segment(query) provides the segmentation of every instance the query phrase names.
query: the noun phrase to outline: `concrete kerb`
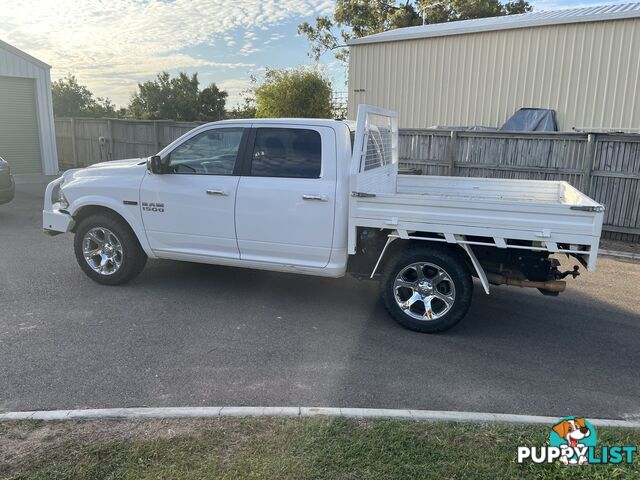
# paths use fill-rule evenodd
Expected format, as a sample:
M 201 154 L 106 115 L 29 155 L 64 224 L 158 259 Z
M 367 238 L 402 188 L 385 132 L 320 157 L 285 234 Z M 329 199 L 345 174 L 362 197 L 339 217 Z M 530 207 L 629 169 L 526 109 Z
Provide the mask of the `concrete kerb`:
M 109 419 L 137 419 L 154 418 L 158 419 L 189 418 L 243 417 L 335 417 L 381 419 L 398 419 L 419 421 L 523 424 L 534 424 L 551 425 L 557 421 L 558 417 L 490 413 L 397 409 L 343 408 L 321 407 L 257 407 L 230 406 L 226 407 L 179 407 L 86 409 L 78 410 L 53 410 L 0 413 L 0 421 L 38 420 L 43 421 L 90 420 Z M 640 428 L 640 420 L 604 419 L 589 419 L 596 426 Z

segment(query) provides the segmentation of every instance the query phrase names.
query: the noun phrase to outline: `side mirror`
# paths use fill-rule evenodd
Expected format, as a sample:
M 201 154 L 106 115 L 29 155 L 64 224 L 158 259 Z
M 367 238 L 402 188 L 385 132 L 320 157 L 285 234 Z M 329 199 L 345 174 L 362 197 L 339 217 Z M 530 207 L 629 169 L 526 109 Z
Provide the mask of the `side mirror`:
M 148 170 L 155 174 L 163 174 L 167 173 L 168 167 L 168 156 L 164 160 L 158 155 L 154 155 L 149 158 L 147 165 Z

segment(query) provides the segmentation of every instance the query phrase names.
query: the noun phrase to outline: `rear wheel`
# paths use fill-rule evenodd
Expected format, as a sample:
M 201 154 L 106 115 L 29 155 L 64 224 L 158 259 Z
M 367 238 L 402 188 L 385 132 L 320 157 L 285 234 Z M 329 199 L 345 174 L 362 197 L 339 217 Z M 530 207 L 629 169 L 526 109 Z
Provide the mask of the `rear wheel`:
M 136 277 L 144 268 L 147 258 L 131 228 L 124 222 L 115 216 L 100 213 L 90 216 L 81 221 L 76 230 L 74 241 L 74 249 L 77 261 L 84 272 L 93 280 L 101 284 L 112 285 L 122 284 Z
M 386 308 L 398 323 L 409 329 L 426 333 L 434 333 L 448 330 L 458 323 L 466 314 L 470 306 L 473 292 L 473 282 L 465 262 L 454 252 L 447 248 L 411 245 L 406 249 L 399 252 L 389 261 L 384 271 L 381 286 L 381 295 Z

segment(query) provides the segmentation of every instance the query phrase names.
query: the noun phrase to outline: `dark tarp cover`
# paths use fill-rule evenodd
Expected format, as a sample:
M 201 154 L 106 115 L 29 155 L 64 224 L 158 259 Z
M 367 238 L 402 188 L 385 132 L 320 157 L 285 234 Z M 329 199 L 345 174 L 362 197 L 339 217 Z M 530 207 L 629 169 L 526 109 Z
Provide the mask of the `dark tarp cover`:
M 555 110 L 532 108 L 522 108 L 512 115 L 507 121 L 499 130 L 504 131 L 517 131 L 521 132 L 528 131 L 558 131 Z

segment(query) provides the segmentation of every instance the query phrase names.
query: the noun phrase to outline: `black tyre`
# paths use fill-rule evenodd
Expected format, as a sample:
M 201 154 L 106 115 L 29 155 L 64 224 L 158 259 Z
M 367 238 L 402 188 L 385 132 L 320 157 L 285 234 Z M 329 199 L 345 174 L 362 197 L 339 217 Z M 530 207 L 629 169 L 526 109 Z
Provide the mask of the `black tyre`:
M 413 244 L 395 254 L 388 262 L 384 270 L 381 285 L 381 295 L 385 306 L 396 321 L 406 328 L 423 333 L 436 333 L 450 329 L 465 316 L 470 306 L 473 292 L 473 282 L 467 265 L 457 253 L 446 247 L 417 245 Z
M 88 217 L 82 220 L 77 227 L 74 240 L 74 250 L 77 261 L 83 271 L 93 280 L 101 284 L 110 285 L 116 285 L 124 283 L 136 277 L 144 268 L 147 258 L 134 233 L 126 223 L 116 216 L 100 213 Z

